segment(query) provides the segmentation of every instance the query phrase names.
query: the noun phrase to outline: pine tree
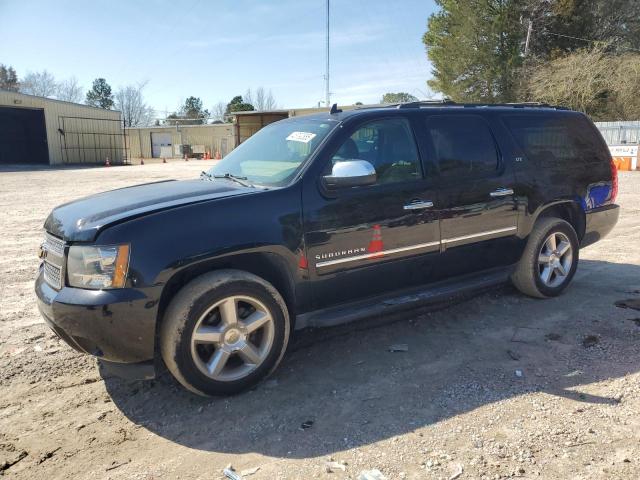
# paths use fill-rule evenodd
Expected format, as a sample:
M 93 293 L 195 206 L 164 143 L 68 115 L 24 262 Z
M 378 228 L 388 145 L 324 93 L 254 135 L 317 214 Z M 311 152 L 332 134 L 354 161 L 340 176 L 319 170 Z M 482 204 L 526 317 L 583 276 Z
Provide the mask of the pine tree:
M 87 106 L 88 105 L 105 109 L 111 109 L 114 104 L 113 94 L 110 86 L 104 78 L 98 78 L 93 81 L 92 89 L 87 92 L 86 99 Z
M 5 90 L 17 92 L 19 89 L 19 85 L 17 75 L 15 70 L 10 66 L 6 66 L 0 63 L 0 89 Z
M 433 66 L 433 79 L 428 81 L 430 87 L 455 101 L 478 102 L 506 102 L 515 100 L 518 69 L 522 63 L 522 43 L 524 39 L 525 30 L 520 20 L 524 0 L 435 0 L 441 10 L 431 15 L 428 21 L 428 29 L 423 38 L 429 58 Z

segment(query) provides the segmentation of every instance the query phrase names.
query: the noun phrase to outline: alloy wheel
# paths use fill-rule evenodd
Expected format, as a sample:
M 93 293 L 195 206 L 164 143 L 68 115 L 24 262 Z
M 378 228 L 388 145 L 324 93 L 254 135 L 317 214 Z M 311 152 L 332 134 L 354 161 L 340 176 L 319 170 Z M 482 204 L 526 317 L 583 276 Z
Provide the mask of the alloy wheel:
M 538 268 L 539 278 L 545 286 L 553 288 L 560 286 L 566 279 L 570 273 L 573 261 L 573 253 L 570 240 L 564 233 L 558 232 L 552 232 L 546 239 L 541 248 L 538 257 Z
M 274 320 L 269 310 L 258 299 L 248 296 L 231 296 L 218 301 L 206 310 L 197 321 L 191 337 L 191 352 L 194 363 L 203 374 L 216 381 L 232 381 L 242 379 L 258 368 L 268 356 L 274 341 Z

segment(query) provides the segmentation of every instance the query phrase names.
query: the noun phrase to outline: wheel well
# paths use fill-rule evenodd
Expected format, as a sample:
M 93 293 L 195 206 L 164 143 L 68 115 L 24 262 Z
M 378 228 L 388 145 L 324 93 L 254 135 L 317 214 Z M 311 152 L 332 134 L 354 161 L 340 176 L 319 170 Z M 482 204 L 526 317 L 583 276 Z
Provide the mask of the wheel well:
M 260 277 L 273 285 L 282 296 L 287 306 L 292 322 L 295 321 L 295 293 L 285 261 L 279 255 L 264 253 L 251 253 L 227 257 L 201 263 L 185 269 L 172 276 L 163 289 L 159 305 L 156 321 L 156 348 L 158 344 L 158 335 L 164 314 L 171 301 L 181 288 L 193 279 L 203 274 L 214 270 L 227 269 L 233 269 L 248 272 Z
M 579 240 L 582 240 L 585 232 L 585 225 L 586 221 L 585 214 L 577 203 L 573 202 L 566 202 L 546 207 L 538 216 L 538 218 L 549 217 L 555 217 L 563 219 L 572 225 L 577 235 Z

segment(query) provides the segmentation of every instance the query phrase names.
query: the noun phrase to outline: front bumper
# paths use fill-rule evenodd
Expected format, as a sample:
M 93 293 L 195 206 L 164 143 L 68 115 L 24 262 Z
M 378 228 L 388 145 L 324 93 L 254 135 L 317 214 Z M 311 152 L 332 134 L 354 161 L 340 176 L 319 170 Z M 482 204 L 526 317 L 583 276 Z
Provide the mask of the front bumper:
M 581 247 L 585 247 L 594 243 L 600 240 L 610 233 L 618 221 L 620 210 L 618 205 L 613 204 L 590 210 L 586 214 L 585 233 L 581 242 Z
M 132 364 L 154 360 L 155 330 L 158 302 L 150 299 L 144 291 L 138 289 L 88 290 L 66 287 L 57 291 L 44 281 L 42 266 L 35 284 L 38 307 L 46 323 L 62 339 L 76 350 L 93 355 L 109 362 Z

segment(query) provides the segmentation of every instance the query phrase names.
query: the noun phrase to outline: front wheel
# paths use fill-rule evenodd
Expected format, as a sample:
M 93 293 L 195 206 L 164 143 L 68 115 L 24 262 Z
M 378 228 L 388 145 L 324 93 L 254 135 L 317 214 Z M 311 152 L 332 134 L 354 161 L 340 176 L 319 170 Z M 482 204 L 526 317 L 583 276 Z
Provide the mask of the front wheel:
M 253 386 L 273 371 L 281 360 L 287 347 L 290 332 L 288 312 L 283 299 L 273 286 L 257 276 L 237 270 L 221 270 L 202 275 L 183 287 L 170 304 L 164 316 L 160 331 L 160 344 L 162 357 L 169 370 L 180 383 L 193 392 L 203 395 L 220 395 L 237 393 Z
M 530 235 L 524 252 L 511 279 L 514 285 L 523 293 L 532 297 L 543 298 L 558 296 L 568 285 L 576 272 L 579 256 L 579 244 L 577 235 L 572 225 L 562 219 L 550 217 L 540 219 L 535 225 Z

